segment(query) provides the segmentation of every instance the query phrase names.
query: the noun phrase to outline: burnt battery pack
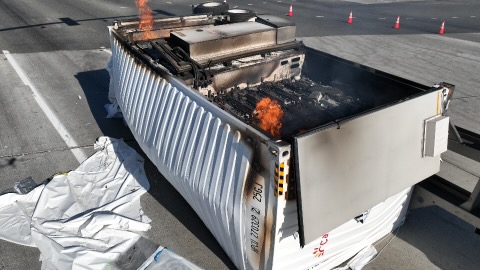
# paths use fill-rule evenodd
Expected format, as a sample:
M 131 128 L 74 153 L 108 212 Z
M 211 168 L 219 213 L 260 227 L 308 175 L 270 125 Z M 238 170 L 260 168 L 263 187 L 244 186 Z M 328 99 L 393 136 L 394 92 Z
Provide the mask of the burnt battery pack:
M 220 56 L 224 57 L 230 55 L 241 52 L 276 45 L 277 34 L 275 28 L 261 23 L 253 22 L 242 22 L 242 23 L 218 25 L 195 29 L 185 30 L 172 32 L 170 38 L 172 44 L 176 44 L 189 54 L 191 58 L 200 61 L 207 59 L 212 59 Z

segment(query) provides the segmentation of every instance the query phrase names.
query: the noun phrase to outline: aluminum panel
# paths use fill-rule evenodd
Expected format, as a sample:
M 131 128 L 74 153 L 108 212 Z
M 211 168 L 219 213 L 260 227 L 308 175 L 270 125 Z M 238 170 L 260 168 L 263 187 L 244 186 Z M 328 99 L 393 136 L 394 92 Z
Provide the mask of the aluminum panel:
M 200 105 L 196 100 L 184 94 L 183 91 L 192 91 L 169 82 L 155 74 L 145 66 L 137 64 L 132 56 L 123 49 L 117 40 L 112 39 L 112 80 L 116 99 L 132 132 L 144 151 L 169 181 L 189 203 L 202 219 L 237 266 L 243 265 L 244 252 L 239 245 L 233 246 L 231 242 L 237 243 L 241 242 L 242 233 L 240 228 L 233 225 L 240 220 L 240 215 L 234 215 L 234 209 L 242 207 L 241 193 L 253 154 L 252 148 L 244 141 L 240 132 L 221 119 L 213 112 Z M 225 217 L 220 219 L 215 217 Z
M 241 22 L 243 23 L 228 24 L 215 26 L 211 26 L 199 29 L 176 31 L 171 33 L 171 40 L 187 52 L 194 60 L 202 60 L 219 56 L 242 52 L 249 50 L 276 45 L 276 29 L 266 25 L 254 22 Z
M 422 157 L 424 121 L 439 114 L 440 95 L 438 90 L 362 116 L 350 121 L 301 135 L 295 138 L 295 144 L 297 173 L 300 232 L 300 238 L 303 244 L 309 243 L 320 236 L 398 192 L 423 180 L 439 171 L 440 157 Z
M 251 258 L 246 247 L 248 240 L 245 235 L 250 220 L 245 218 L 245 208 L 251 204 L 246 186 L 250 178 L 259 179 L 264 177 L 252 170 L 252 163 L 254 159 L 254 150 L 251 137 L 267 141 L 266 137 L 257 131 L 248 129 L 244 124 L 221 110 L 188 87 L 173 77 L 163 78 L 139 61 L 111 35 L 112 57 L 109 65 L 111 77 L 111 87 L 109 96 L 115 99 L 122 111 L 125 120 L 142 149 L 165 177 L 189 203 L 212 233 L 238 268 L 257 268 L 260 263 L 260 253 L 256 261 Z M 263 202 L 263 213 L 268 202 Z
M 277 44 L 282 44 L 290 42 L 295 41 L 296 31 L 296 24 L 284 18 L 272 15 L 257 15 L 256 21 L 276 28 L 277 32 Z
M 424 155 L 432 157 L 437 156 L 446 151 L 447 151 L 448 141 L 449 117 L 445 116 L 439 116 L 426 122 L 425 135 L 425 142 Z

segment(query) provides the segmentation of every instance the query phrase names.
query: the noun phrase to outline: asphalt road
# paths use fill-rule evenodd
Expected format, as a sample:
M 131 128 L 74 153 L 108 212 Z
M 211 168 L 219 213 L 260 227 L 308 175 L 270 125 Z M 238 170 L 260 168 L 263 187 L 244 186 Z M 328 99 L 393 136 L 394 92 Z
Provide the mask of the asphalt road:
M 457 85 L 456 99 L 451 106 L 452 118 L 456 124 L 480 133 L 480 95 L 477 89 L 480 67 L 480 4 L 475 1 L 382 1 L 378 0 L 338 1 L 231 1 L 227 2 L 233 7 L 251 8 L 258 12 L 286 16 L 291 2 L 294 12 L 293 21 L 297 23 L 297 36 L 304 38 L 306 43 L 333 54 L 426 84 L 432 84 L 440 80 L 449 81 Z M 87 156 L 93 153 L 92 145 L 97 137 L 104 135 L 123 138 L 136 148 L 131 134 L 119 119 L 106 119 L 103 107 L 107 100 L 109 78 L 105 68 L 110 55 L 104 48 L 109 48 L 107 27 L 116 19 L 134 18 L 137 14 L 134 0 L 74 0 L 14 1 L 0 0 L 0 50 L 9 52 L 65 128 L 83 154 Z M 10 190 L 14 182 L 30 176 L 38 183 L 58 172 L 70 171 L 80 164 L 65 142 L 65 134 L 57 131 L 34 96 L 5 56 L 1 54 L 0 69 L 0 192 Z M 480 241 L 469 226 L 438 209 L 414 210 L 399 234 L 371 265 L 371 269 L 423 269 L 450 268 L 473 269 L 480 264 Z M 181 255 L 207 269 L 219 269 L 232 267 L 230 261 L 197 216 L 148 160 L 145 167 L 153 189 L 141 199 L 145 211 L 153 221 L 152 228 L 146 237 L 155 243 L 167 246 Z M 0 241 L 0 269 L 40 269 L 38 250 Z M 441 168 L 443 173 L 467 188 L 475 184 L 475 176 L 480 175 L 479 166 L 448 152 L 444 157 L 449 163 Z M 190 14 L 192 4 L 202 1 L 151 1 L 151 7 L 158 16 Z M 460 175 L 454 168 L 444 169 L 452 164 L 464 166 L 475 174 Z M 449 248 L 438 249 L 442 235 L 448 235 Z M 446 20 L 446 35 L 437 35 L 442 20 Z M 354 15 L 354 22 L 351 26 L 345 22 L 351 9 Z M 401 29 L 392 29 L 397 16 L 401 16 Z
M 446 35 L 457 34 L 456 38 L 479 42 L 479 36 L 473 37 L 465 34 L 478 32 L 480 25 L 479 3 L 473 0 L 467 1 L 416 1 L 412 2 L 396 1 L 320 1 L 316 0 L 294 1 L 243 1 L 233 0 L 228 2 L 231 7 L 251 8 L 260 13 L 267 13 L 283 16 L 287 14 L 290 3 L 293 3 L 294 16 L 290 19 L 298 24 L 298 36 L 377 35 L 392 35 L 437 33 L 442 20 L 446 20 Z M 134 0 L 106 0 L 100 1 L 74 0 L 57 1 L 53 0 L 39 1 L 17 0 L 19 1 L 0 1 L 0 48 L 16 53 L 41 52 L 49 51 L 97 49 L 102 46 L 109 47 L 108 39 L 105 33 L 106 26 L 111 25 L 115 19 L 134 18 L 137 14 Z M 179 0 L 175 1 L 150 1 L 151 8 L 158 16 L 187 14 L 191 12 L 190 6 L 201 1 Z M 354 12 L 354 26 L 345 24 L 350 10 Z M 401 30 L 392 29 L 397 16 L 401 16 Z M 362 4 L 358 2 L 376 2 L 381 4 Z M 380 2 L 395 2 L 386 4 Z

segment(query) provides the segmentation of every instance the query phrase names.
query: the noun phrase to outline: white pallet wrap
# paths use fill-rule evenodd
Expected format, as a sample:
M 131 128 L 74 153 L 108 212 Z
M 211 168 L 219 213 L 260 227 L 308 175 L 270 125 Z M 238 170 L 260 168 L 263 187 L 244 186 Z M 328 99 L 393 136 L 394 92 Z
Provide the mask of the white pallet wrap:
M 409 197 L 410 188 L 403 191 L 372 208 L 363 224 L 353 219 L 330 232 L 327 237 L 321 237 L 301 248 L 298 238 L 298 221 L 296 201 L 286 201 L 285 194 L 279 196 L 278 171 L 282 169 L 287 178 L 291 149 L 289 144 L 271 139 L 225 112 L 170 74 L 160 75 L 134 56 L 133 52 L 123 46 L 122 42 L 111 32 L 112 57 L 109 65 L 111 80 L 109 98 L 119 106 L 127 123 L 141 148 L 164 176 L 180 193 L 196 212 L 234 263 L 240 269 L 305 269 L 318 268 L 327 269 L 337 266 L 364 248 L 387 234 L 402 223 Z M 288 181 L 282 183 L 284 192 L 288 187 Z
M 280 236 L 276 243 L 275 250 L 274 263 L 275 269 L 331 269 L 344 262 L 366 247 L 373 244 L 380 239 L 403 224 L 410 199 L 412 188 L 408 188 L 403 191 L 391 197 L 370 209 L 359 219 L 353 219 L 325 234 L 318 239 L 309 243 L 302 248 L 300 246 L 297 235 L 295 233 L 298 229 L 296 209 L 296 204 L 293 202 L 287 202 L 284 209 L 285 216 L 278 219 L 284 218 L 284 222 L 278 232 Z
M 143 159 L 136 151 L 121 140 L 105 137 L 99 137 L 94 147 L 98 151 L 83 162 L 78 168 L 67 173 L 58 174 L 26 194 L 7 193 L 0 196 L 0 239 L 19 244 L 38 248 L 41 254 L 42 269 L 118 269 L 120 257 L 124 256 L 150 227 L 151 220 L 145 215 L 141 207 L 140 198 L 150 187 L 143 166 Z

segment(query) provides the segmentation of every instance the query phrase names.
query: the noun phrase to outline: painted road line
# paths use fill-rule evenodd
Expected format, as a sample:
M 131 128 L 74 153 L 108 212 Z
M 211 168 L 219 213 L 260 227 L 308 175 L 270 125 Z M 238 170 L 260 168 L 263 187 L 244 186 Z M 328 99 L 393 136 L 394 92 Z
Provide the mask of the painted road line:
M 324 16 L 315 16 L 318 18 L 324 18 Z
M 386 18 L 384 17 L 380 18 L 377 19 L 381 20 L 386 20 Z
M 471 18 L 475 18 L 477 16 L 470 16 Z
M 246 5 L 251 6 L 253 5 L 249 3 L 249 4 Z
M 55 112 L 51 109 L 42 95 L 28 77 L 18 63 L 14 58 L 9 52 L 10 51 L 2 50 L 3 53 L 22 81 L 25 85 L 29 87 L 33 93 L 33 97 L 44 113 L 50 121 L 66 144 L 79 163 L 81 163 L 88 158 L 81 149 L 77 148 L 79 145 L 61 122 Z
M 412 18 L 405 18 L 408 20 L 414 19 Z
M 459 17 L 450 17 L 453 19 L 457 19 Z
M 430 19 L 436 20 L 438 18 L 432 18 Z

